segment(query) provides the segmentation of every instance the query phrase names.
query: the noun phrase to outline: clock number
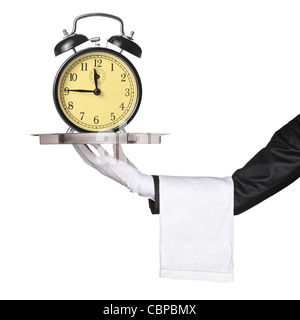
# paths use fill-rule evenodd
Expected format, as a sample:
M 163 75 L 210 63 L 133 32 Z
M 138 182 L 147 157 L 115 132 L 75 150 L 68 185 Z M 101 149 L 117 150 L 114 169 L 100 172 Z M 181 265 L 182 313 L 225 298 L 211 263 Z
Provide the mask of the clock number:
M 114 71 L 114 65 L 115 64 L 111 63 L 111 71 Z
M 67 87 L 63 89 L 65 90 L 64 91 L 65 95 L 68 95 L 69 93 L 69 88 Z
M 87 63 L 81 63 L 81 71 L 87 71 Z
M 77 81 L 77 77 L 78 78 L 76 73 L 70 73 L 70 81 Z
M 122 78 L 121 82 L 126 82 L 126 75 L 124 72 L 122 75 L 121 73 L 121 78 Z
M 130 96 L 130 90 L 131 89 L 127 88 L 125 90 L 125 95 L 126 97 Z
M 102 67 L 102 59 L 95 59 L 95 67 Z
M 74 108 L 73 102 L 71 101 L 69 102 L 68 103 L 68 108 L 69 110 L 73 110 Z
M 81 116 L 81 120 L 83 120 L 85 113 L 86 112 L 80 112 Z
M 115 113 L 111 113 L 111 121 L 114 121 L 116 118 L 114 114 Z
M 99 116 L 95 116 L 94 118 L 94 122 L 95 124 L 99 124 Z
M 123 112 L 125 108 L 124 103 L 122 103 L 119 108 L 121 108 L 121 109 Z

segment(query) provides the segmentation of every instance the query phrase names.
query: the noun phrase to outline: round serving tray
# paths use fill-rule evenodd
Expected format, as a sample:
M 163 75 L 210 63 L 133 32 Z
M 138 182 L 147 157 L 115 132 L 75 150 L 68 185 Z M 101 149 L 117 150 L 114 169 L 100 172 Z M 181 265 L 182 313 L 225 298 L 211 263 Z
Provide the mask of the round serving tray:
M 167 134 L 155 133 L 54 133 L 52 134 L 32 134 L 32 136 L 38 136 L 40 139 L 40 145 L 71 144 L 161 144 L 161 137 Z

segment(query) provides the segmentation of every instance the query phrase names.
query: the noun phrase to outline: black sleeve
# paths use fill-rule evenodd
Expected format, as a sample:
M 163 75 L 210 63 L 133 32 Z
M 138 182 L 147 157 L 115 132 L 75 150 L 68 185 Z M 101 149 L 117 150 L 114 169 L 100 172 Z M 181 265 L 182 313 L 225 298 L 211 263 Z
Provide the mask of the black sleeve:
M 249 209 L 277 193 L 298 179 L 300 175 L 300 114 L 294 119 L 274 134 L 269 144 L 250 160 L 243 168 L 236 171 L 233 175 L 235 201 L 234 199 L 235 209 L 235 215 L 239 215 Z
M 155 191 L 155 197 L 154 201 L 150 199 L 149 200 L 149 207 L 151 211 L 152 214 L 155 215 L 160 214 L 160 196 L 159 191 L 160 193 L 159 186 L 159 176 L 153 176 L 154 185 Z

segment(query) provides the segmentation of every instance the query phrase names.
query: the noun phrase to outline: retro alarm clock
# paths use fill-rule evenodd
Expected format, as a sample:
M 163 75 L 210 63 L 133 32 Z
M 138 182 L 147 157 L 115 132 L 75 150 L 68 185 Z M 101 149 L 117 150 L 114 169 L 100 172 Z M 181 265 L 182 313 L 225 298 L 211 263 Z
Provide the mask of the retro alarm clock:
M 80 15 L 75 19 L 72 32 L 69 34 L 64 30 L 65 38 L 57 44 L 54 50 L 56 56 L 71 50 L 75 51 L 73 55 L 63 63 L 55 78 L 53 91 L 54 101 L 58 112 L 64 121 L 72 128 L 79 132 L 93 132 L 118 131 L 123 128 L 132 121 L 138 110 L 142 99 L 142 87 L 139 75 L 132 63 L 122 54 L 123 50 L 135 56 L 140 58 L 142 54 L 142 50 L 133 40 L 133 31 L 129 36 L 125 36 L 123 20 L 113 15 L 98 13 Z M 116 35 L 109 38 L 107 41 L 117 47 L 120 51 L 113 50 L 106 48 L 97 47 L 89 48 L 76 52 L 76 47 L 88 41 L 98 42 L 101 38 L 95 38 L 89 39 L 84 35 L 76 33 L 77 23 L 80 19 L 94 16 L 104 17 L 118 20 L 121 26 L 121 35 Z
M 53 87 L 53 96 L 56 109 L 69 128 L 65 134 L 38 134 L 41 144 L 112 143 L 142 143 L 146 144 L 161 143 L 161 134 L 148 133 L 144 134 L 132 133 L 127 134 L 125 128 L 135 117 L 140 107 L 142 96 L 142 86 L 139 74 L 131 61 L 122 54 L 123 51 L 141 59 L 142 49 L 133 40 L 134 31 L 126 35 L 124 29 L 124 23 L 119 17 L 104 13 L 91 13 L 77 16 L 73 23 L 73 28 L 70 34 L 63 29 L 64 39 L 55 46 L 54 53 L 58 56 L 70 51 L 73 53 L 62 65 L 56 75 Z M 89 38 L 82 34 L 77 33 L 77 24 L 79 20 L 91 17 L 100 17 L 116 20 L 120 25 L 120 35 L 113 35 L 108 39 L 105 47 L 100 47 L 100 37 Z M 90 41 L 93 46 L 77 51 L 77 47 Z M 115 50 L 107 48 L 109 42 Z

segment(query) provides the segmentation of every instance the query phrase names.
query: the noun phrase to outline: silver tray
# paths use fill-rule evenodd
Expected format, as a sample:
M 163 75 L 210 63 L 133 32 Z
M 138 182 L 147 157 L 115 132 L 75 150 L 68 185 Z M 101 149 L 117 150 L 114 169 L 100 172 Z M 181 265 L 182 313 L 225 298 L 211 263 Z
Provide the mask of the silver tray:
M 155 133 L 113 133 L 64 133 L 42 134 L 32 134 L 32 136 L 38 136 L 40 139 L 40 145 L 73 144 L 161 144 L 161 137 L 167 134 Z

